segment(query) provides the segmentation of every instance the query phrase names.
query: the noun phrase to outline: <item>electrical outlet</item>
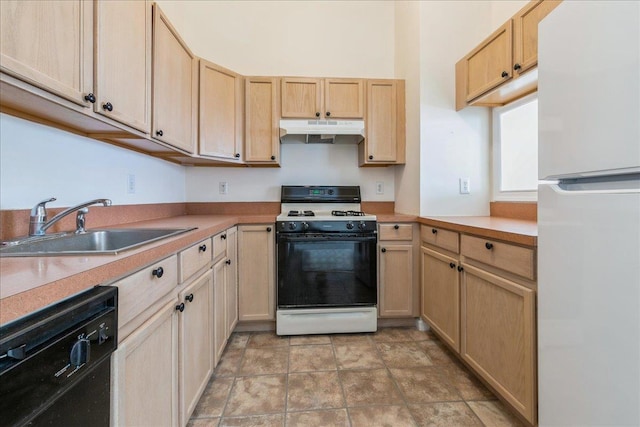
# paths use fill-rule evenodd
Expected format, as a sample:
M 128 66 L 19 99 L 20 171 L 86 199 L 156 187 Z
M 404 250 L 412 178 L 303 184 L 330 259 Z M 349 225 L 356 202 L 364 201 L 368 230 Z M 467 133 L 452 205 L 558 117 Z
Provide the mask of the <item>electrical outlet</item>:
M 382 182 L 376 182 L 376 194 L 384 194 L 384 183 Z
M 130 194 L 135 194 L 136 192 L 136 183 L 135 174 L 128 174 L 127 179 L 127 193 Z
M 223 182 L 219 182 L 219 194 L 223 194 L 224 195 L 228 194 L 229 187 L 228 182 L 224 181 Z
M 459 188 L 460 194 L 470 194 L 470 180 L 469 176 L 464 178 L 460 178 L 459 180 L 460 190 Z

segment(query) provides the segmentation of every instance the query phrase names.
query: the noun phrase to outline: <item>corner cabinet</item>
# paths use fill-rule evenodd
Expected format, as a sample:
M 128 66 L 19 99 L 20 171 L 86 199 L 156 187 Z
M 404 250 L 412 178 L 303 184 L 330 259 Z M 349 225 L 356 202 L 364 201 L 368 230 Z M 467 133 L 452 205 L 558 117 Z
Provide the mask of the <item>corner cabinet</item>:
M 191 154 L 195 154 L 197 128 L 198 70 L 198 64 L 197 60 L 158 6 L 154 3 L 153 8 L 153 100 L 152 137 Z
M 275 320 L 275 301 L 276 287 L 275 264 L 275 224 L 263 224 L 261 225 L 242 225 L 238 227 L 238 275 L 239 321 Z
M 243 80 L 239 74 L 200 58 L 199 63 L 199 138 L 198 151 L 201 156 L 240 163 L 242 159 L 243 125 Z
M 379 223 L 378 228 L 379 239 L 378 248 L 379 295 L 378 300 L 378 317 L 412 317 L 417 314 L 415 308 L 417 306 L 418 292 L 414 259 L 415 251 L 413 224 L 387 224 Z
M 279 79 L 270 77 L 245 77 L 245 162 L 249 164 L 271 165 L 278 166 L 280 161 L 279 122 L 280 115 L 279 86 Z
M 281 78 L 281 101 L 283 118 L 334 119 L 362 119 L 364 115 L 364 80 L 358 79 Z
M 366 106 L 365 125 L 366 135 L 364 141 L 359 144 L 359 160 L 360 166 L 382 166 L 405 163 L 405 152 L 406 148 L 405 133 L 405 86 L 403 80 L 366 80 Z

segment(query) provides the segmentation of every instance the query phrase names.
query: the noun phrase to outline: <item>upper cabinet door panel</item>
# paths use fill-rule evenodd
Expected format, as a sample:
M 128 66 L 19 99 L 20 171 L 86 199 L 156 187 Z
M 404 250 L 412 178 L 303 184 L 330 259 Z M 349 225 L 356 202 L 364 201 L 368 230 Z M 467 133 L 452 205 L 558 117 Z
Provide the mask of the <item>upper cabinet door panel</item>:
M 538 25 L 542 19 L 548 15 L 560 2 L 555 0 L 541 0 L 531 3 L 517 13 L 513 18 L 514 44 L 514 71 L 521 73 L 526 71 L 537 64 L 538 50 Z
M 198 72 L 197 59 L 181 39 L 159 7 L 154 4 L 153 29 L 153 122 L 152 137 L 193 154 L 195 152 L 197 109 L 197 76 Z
M 96 98 L 95 111 L 105 115 L 145 133 L 150 133 L 151 104 L 151 57 L 152 17 L 151 4 L 146 1 L 132 1 L 126 2 L 100 1 L 95 3 L 97 8 L 96 19 Z
M 245 82 L 245 162 L 279 164 L 279 128 L 278 123 L 280 110 L 278 100 L 278 79 L 266 77 L 246 77 Z
M 469 101 L 494 88 L 511 77 L 512 59 L 512 22 L 510 19 L 481 44 L 477 47 L 465 58 L 468 71 L 466 100 Z
M 89 107 L 91 104 L 83 98 L 93 91 L 93 2 L 80 0 L 48 1 L 35 1 L 1 0 L 0 5 L 0 69 L 29 83 L 81 105 Z
M 391 80 L 367 80 L 367 101 L 368 107 L 366 121 L 366 132 L 367 160 L 370 162 L 395 162 L 397 158 L 397 140 L 396 136 L 397 128 L 397 86 L 395 81 Z
M 325 104 L 324 108 L 325 112 L 325 117 L 329 118 L 362 119 L 364 116 L 364 81 L 361 79 L 325 79 L 324 84 L 325 94 L 324 98 Z
M 281 82 L 281 92 L 282 118 L 318 118 L 322 116 L 322 82 L 320 79 L 306 78 L 283 78 Z

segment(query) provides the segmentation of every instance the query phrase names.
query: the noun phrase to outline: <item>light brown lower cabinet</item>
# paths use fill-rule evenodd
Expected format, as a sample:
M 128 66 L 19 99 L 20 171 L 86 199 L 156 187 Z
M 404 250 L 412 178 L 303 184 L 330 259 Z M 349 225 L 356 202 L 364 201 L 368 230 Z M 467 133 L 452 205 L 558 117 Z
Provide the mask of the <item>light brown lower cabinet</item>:
M 224 257 L 213 266 L 213 295 L 212 299 L 213 303 L 213 354 L 216 366 L 224 350 L 227 340 L 226 315 L 226 306 L 225 293 L 227 269 L 226 268 L 226 260 Z
M 464 265 L 462 277 L 461 310 L 461 355 L 464 360 L 524 417 L 534 425 L 536 421 L 536 359 L 535 292 L 512 281 L 468 265 Z
M 269 320 L 275 320 L 275 294 L 276 290 L 275 263 L 275 224 L 262 224 L 260 225 L 242 225 L 238 227 L 238 279 L 239 321 Z
M 414 292 L 413 283 L 413 246 L 411 243 L 407 244 L 399 244 L 396 242 L 381 241 L 379 244 L 378 256 L 379 274 L 379 317 L 409 317 L 413 315 L 413 296 Z
M 233 227 L 227 230 L 227 261 L 225 262 L 226 268 L 225 287 L 226 313 L 226 335 L 227 339 L 231 335 L 237 324 L 238 320 L 238 260 L 237 235 L 237 227 Z

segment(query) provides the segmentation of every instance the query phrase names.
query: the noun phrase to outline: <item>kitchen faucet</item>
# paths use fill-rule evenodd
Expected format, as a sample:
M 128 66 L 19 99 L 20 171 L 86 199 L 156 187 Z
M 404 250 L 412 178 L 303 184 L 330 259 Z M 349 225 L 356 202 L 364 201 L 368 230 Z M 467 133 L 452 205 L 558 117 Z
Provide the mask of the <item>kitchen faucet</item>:
M 50 198 L 40 202 L 33 207 L 30 214 L 29 236 L 44 236 L 47 229 L 67 215 L 77 211 L 76 224 L 76 233 L 81 233 L 85 231 L 85 215 L 88 211 L 87 207 L 96 204 L 101 204 L 104 206 L 111 206 L 112 203 L 110 199 L 95 199 L 67 209 L 54 216 L 51 220 L 47 221 L 46 203 L 51 202 L 56 200 L 56 198 Z

